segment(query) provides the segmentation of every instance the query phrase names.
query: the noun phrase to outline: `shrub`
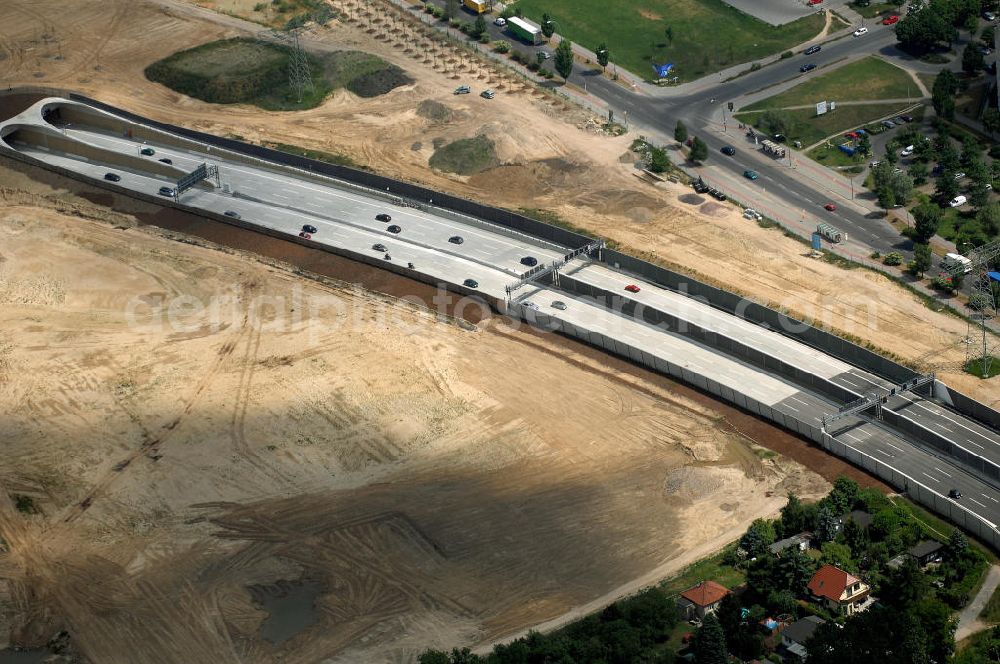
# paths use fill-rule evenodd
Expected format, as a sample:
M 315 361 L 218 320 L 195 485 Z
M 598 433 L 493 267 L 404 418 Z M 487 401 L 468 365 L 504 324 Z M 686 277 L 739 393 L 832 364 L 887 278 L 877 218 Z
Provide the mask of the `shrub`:
M 435 12 L 436 8 L 432 5 L 428 4 L 429 5 L 425 5 L 424 9 L 425 13 L 432 15 L 436 15 Z
M 491 40 L 490 36 L 488 33 L 484 32 L 479 36 L 478 41 L 483 44 L 489 44 Z
M 952 293 L 956 290 L 956 286 L 954 283 L 952 278 L 942 274 L 934 277 L 931 282 L 932 287 L 943 292 Z
M 259 2 L 254 6 L 253 10 L 256 12 L 261 12 L 266 11 L 268 5 L 264 2 Z
M 511 46 L 510 42 L 503 40 L 499 40 L 493 43 L 493 47 L 494 51 L 498 53 L 503 54 L 510 52 Z
M 874 251 L 870 254 L 870 258 L 874 259 L 878 259 L 881 257 L 881 253 L 878 250 Z
M 540 67 L 539 63 L 536 61 L 532 61 L 527 63 L 527 68 L 531 71 L 535 72 L 539 71 Z
M 549 79 L 553 78 L 554 75 L 552 71 L 543 69 L 539 72 L 544 78 Z
M 898 266 L 902 264 L 903 258 L 901 254 L 897 252 L 891 252 L 883 257 L 883 263 L 888 266 Z
M 784 52 L 780 55 L 780 59 L 785 59 L 793 57 L 793 52 L 789 50 Z
M 763 66 L 759 63 L 755 62 L 751 64 L 750 70 L 751 72 L 760 70 Z

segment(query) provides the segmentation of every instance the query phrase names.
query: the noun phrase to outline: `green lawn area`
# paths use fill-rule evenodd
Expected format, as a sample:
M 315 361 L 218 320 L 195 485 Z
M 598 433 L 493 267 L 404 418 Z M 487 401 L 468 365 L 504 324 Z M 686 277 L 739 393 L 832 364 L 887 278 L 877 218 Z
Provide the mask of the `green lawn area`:
M 905 104 L 869 104 L 846 106 L 839 106 L 836 110 L 817 117 L 813 108 L 784 111 L 780 112 L 791 118 L 792 125 L 786 134 L 789 144 L 798 139 L 805 146 L 809 146 L 830 135 L 849 131 L 858 128 L 875 119 L 901 113 L 906 106 Z M 737 120 L 755 125 L 756 120 L 762 115 L 761 111 L 760 112 L 739 113 L 734 116 Z
M 669 596 L 675 596 L 702 581 L 712 580 L 728 588 L 733 589 L 745 583 L 745 577 L 742 572 L 724 563 L 727 554 L 723 551 L 713 556 L 701 560 L 691 565 L 676 576 L 666 580 L 660 584 L 660 589 Z
M 652 64 L 675 63 L 675 74 L 683 81 L 690 81 L 740 63 L 749 62 L 790 49 L 813 38 L 821 32 L 825 21 L 822 15 L 812 14 L 780 27 L 771 26 L 739 11 L 719 0 L 634 0 L 630 2 L 608 2 L 604 0 L 519 0 L 516 4 L 530 20 L 540 22 L 543 13 L 548 13 L 556 23 L 559 34 L 592 50 L 605 41 L 613 62 L 646 79 L 653 77 Z M 665 35 L 668 26 L 672 34 L 672 41 Z
M 872 56 L 839 68 L 829 73 L 816 76 L 784 92 L 739 109 L 745 111 L 811 105 L 824 100 L 831 100 L 839 102 L 903 98 L 920 96 L 916 85 L 905 71 L 878 58 Z

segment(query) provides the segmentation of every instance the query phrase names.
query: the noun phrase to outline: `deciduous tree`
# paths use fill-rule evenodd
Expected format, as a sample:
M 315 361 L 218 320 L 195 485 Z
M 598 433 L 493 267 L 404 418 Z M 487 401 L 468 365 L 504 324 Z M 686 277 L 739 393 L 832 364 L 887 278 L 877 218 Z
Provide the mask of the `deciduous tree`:
M 708 153 L 707 144 L 696 136 L 693 140 L 689 156 L 690 160 L 694 162 L 700 162 L 707 159 Z
M 557 71 L 566 81 L 571 74 L 573 69 L 574 59 L 572 49 L 572 43 L 567 39 L 562 39 L 555 51 L 554 66 Z

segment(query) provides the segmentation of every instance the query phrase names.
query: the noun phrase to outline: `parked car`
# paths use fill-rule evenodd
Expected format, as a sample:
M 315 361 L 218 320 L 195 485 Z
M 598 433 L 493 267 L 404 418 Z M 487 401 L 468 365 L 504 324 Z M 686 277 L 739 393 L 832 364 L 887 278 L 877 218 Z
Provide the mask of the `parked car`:
M 892 25 L 898 22 L 901 18 L 897 15 L 891 15 L 887 17 L 882 21 L 882 25 Z
M 632 293 L 636 293 L 640 292 L 641 288 L 634 284 L 628 284 L 624 289 L 629 292 Z
M 843 135 L 847 138 L 854 139 L 855 139 L 859 138 L 859 134 L 856 132 L 851 131 L 853 132 L 848 132 Z
M 300 238 L 307 239 L 311 239 L 311 234 L 303 231 L 298 234 Z
M 812 70 L 816 68 L 816 64 L 812 63 L 807 63 L 809 64 L 805 64 L 800 67 L 800 72 L 804 73 Z
M 898 116 L 906 123 L 909 123 L 913 121 L 913 117 L 908 115 L 900 115 L 902 116 Z
M 821 4 L 822 4 L 823 0 L 808 0 L 807 4 L 811 6 L 815 6 Z
M 533 267 L 537 265 L 538 263 L 537 259 L 531 256 L 525 256 L 520 259 L 520 263 L 526 266 Z
M 746 208 L 743 213 L 743 217 L 747 219 L 751 219 L 759 221 L 763 219 L 762 215 L 754 209 L 750 208 Z
M 385 245 L 380 243 L 377 243 L 372 246 L 373 251 L 383 252 L 387 252 L 387 249 Z
M 811 55 L 817 53 L 821 50 L 821 45 L 813 45 L 803 51 L 804 55 Z
M 466 94 L 470 94 L 471 90 L 470 86 L 466 85 L 462 85 L 455 89 L 453 94 L 457 95 Z
M 564 302 L 557 300 L 552 302 L 551 306 L 555 309 L 560 310 L 566 310 L 567 306 Z
M 881 123 L 886 129 L 890 129 L 896 126 L 894 122 L 890 120 L 885 120 Z
M 960 171 L 960 172 L 955 173 L 954 180 L 960 180 L 967 176 L 966 175 L 965 173 Z
M 463 243 L 464 239 L 460 236 L 451 236 L 448 241 L 453 244 L 459 245 Z
M 174 162 L 169 158 L 161 158 L 157 161 L 170 165 Z
M 722 192 L 718 190 L 710 190 L 710 194 L 719 201 L 723 201 L 727 200 L 727 195 Z
M 701 179 L 694 181 L 693 186 L 694 190 L 698 193 L 704 193 L 708 192 L 709 188 Z
M 479 283 L 475 280 L 470 278 L 463 281 L 463 285 L 469 288 L 478 288 Z
M 401 227 L 397 225 L 393 224 L 393 225 L 388 226 L 386 230 L 391 233 L 397 234 L 401 232 Z
M 748 169 L 743 172 L 744 177 L 750 180 L 755 180 L 759 178 L 759 174 L 756 171 Z
M 482 92 L 480 96 L 487 99 L 493 99 L 495 96 L 495 92 L 490 89 L 487 89 Z
M 853 37 L 857 37 L 861 36 L 868 33 L 868 28 L 864 26 L 857 28 L 853 33 Z
M 726 145 L 722 147 L 720 151 L 724 154 L 730 156 L 735 155 L 736 151 L 734 147 Z
M 140 154 L 147 156 L 152 156 L 155 154 L 155 150 L 152 148 L 147 147 L 140 150 Z
M 175 190 L 171 187 L 165 186 L 161 186 L 158 191 L 159 195 L 169 197 L 173 197 L 175 194 Z
M 501 27 L 505 26 L 507 22 L 503 17 L 499 17 L 494 20 L 494 24 Z
M 386 222 L 390 222 L 392 217 L 388 214 L 382 213 L 375 215 L 375 219 L 379 221 Z
M 835 211 L 837 210 L 837 206 L 833 203 L 832 202 L 828 202 L 822 207 L 828 211 Z
M 902 116 L 897 116 L 893 118 L 892 117 L 893 122 L 897 125 L 901 125 L 905 123 L 906 122 Z
M 913 154 L 915 149 L 913 145 L 908 145 L 900 152 L 900 156 L 905 157 L 911 156 Z
M 550 53 L 539 49 L 537 58 L 538 57 L 543 60 L 547 60 L 551 58 L 552 57 Z
M 316 227 L 312 225 L 307 224 L 302 226 L 302 231 L 306 232 L 307 233 L 314 234 L 318 232 L 317 228 Z
M 993 21 L 996 19 L 996 15 L 992 12 L 983 12 L 983 18 L 988 21 Z
M 967 197 L 963 195 L 958 195 L 949 202 L 949 206 L 953 208 L 959 207 L 967 202 Z
M 108 172 L 104 175 L 104 179 L 108 181 L 115 182 L 119 182 L 122 178 L 117 174 Z
M 232 210 L 226 210 L 224 213 L 225 216 L 230 217 L 236 219 L 241 219 L 241 215 L 237 212 Z

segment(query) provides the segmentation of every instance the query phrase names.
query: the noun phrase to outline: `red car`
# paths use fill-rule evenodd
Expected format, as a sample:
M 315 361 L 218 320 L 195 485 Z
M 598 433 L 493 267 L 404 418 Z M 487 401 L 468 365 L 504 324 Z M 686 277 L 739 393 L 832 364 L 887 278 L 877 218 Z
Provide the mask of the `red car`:
M 299 233 L 299 237 L 306 239 L 311 239 L 311 234 L 307 233 L 303 231 Z
M 853 139 L 856 139 L 860 136 L 855 132 L 849 132 L 844 135 L 845 137 Z
M 808 0 L 808 5 L 813 6 L 821 4 L 824 0 Z
M 625 286 L 625 290 L 632 293 L 637 293 L 641 290 L 640 289 L 637 285 L 632 284 Z
M 891 15 L 884 19 L 882 22 L 883 25 L 890 25 L 894 24 L 898 22 L 900 18 L 898 15 Z
M 825 209 L 829 211 L 836 211 L 837 207 L 835 204 L 831 203 L 826 203 L 824 206 Z

